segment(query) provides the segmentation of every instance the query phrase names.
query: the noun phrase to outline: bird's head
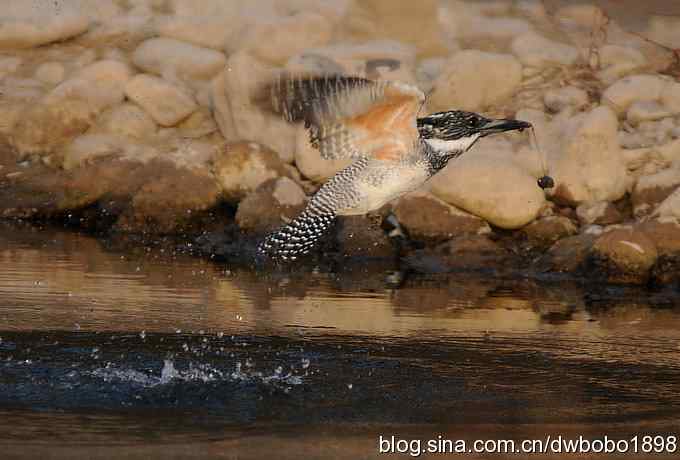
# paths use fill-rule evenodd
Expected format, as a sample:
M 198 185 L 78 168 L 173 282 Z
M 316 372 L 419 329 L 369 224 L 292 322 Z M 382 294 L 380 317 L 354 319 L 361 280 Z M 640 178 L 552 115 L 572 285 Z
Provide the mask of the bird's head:
M 532 127 L 530 123 L 518 120 L 504 119 L 490 119 L 472 112 L 460 111 L 446 111 L 432 114 L 426 117 L 418 118 L 417 123 L 420 137 L 432 147 L 434 151 L 438 152 L 445 156 L 455 157 L 467 151 L 478 139 L 492 134 L 515 130 L 521 130 Z

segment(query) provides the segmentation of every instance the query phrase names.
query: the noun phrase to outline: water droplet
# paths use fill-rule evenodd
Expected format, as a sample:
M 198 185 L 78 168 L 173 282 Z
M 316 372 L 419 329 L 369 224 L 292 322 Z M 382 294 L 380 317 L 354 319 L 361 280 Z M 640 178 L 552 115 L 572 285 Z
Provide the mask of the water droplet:
M 354 389 L 353 388 L 353 383 L 352 385 L 351 383 L 347 385 L 347 388 L 350 390 Z

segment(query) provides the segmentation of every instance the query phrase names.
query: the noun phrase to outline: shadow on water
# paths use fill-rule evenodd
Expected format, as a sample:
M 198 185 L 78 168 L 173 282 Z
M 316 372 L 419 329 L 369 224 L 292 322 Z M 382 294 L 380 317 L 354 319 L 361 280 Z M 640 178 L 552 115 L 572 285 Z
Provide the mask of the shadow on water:
M 106 249 L 100 241 L 78 234 L 22 227 L 0 229 L 0 441 L 8 458 L 48 455 L 58 458 L 191 457 L 259 458 L 277 451 L 276 458 L 362 458 L 376 456 L 377 435 L 394 434 L 404 437 L 527 438 L 548 434 L 628 436 L 637 433 L 678 433 L 680 402 L 680 299 L 674 291 L 652 292 L 630 288 L 457 275 L 406 278 L 397 289 L 393 274 L 377 270 L 256 272 L 240 267 L 219 265 L 155 247 L 123 252 Z

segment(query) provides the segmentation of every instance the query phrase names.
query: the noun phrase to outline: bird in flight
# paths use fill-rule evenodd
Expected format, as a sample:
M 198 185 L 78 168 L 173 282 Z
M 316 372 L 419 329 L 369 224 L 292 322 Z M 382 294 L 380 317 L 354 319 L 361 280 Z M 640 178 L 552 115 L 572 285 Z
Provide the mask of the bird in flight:
M 312 197 L 303 212 L 289 223 L 265 238 L 258 247 L 258 253 L 280 260 L 293 260 L 308 252 L 333 224 L 337 216 L 361 215 L 377 209 L 390 201 L 417 188 L 446 166 L 448 162 L 469 150 L 480 138 L 496 133 L 531 128 L 531 123 L 509 119 L 492 119 L 467 111 L 445 111 L 418 118 L 418 114 L 425 101 L 425 95 L 414 86 L 394 81 L 374 81 L 360 77 L 333 75 L 310 77 L 283 75 L 264 87 L 258 98 L 260 103 L 290 122 L 304 122 L 309 131 L 311 143 L 325 159 L 355 159 L 350 165 L 336 173 Z

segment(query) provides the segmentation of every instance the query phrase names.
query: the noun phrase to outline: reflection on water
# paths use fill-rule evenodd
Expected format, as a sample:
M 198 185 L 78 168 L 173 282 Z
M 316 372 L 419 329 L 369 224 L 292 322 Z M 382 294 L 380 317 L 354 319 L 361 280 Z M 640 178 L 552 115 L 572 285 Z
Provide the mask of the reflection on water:
M 9 444 L 12 455 L 42 455 L 41 446 L 60 458 L 72 458 L 74 450 L 52 450 L 65 442 L 81 446 L 120 444 L 128 456 L 184 458 L 235 449 L 245 454 L 232 458 L 259 458 L 264 445 L 301 448 L 311 458 L 327 458 L 328 449 L 345 439 L 346 449 L 333 452 L 336 457 L 353 458 L 374 448 L 374 435 L 384 429 L 421 436 L 437 431 L 462 436 L 526 436 L 548 433 L 621 433 L 678 428 L 680 365 L 680 300 L 676 291 L 648 292 L 629 288 L 458 276 L 408 278 L 396 288 L 389 273 L 357 268 L 339 274 L 310 271 L 256 272 L 243 267 L 224 266 L 157 248 L 120 252 L 86 235 L 15 227 L 0 230 L 0 442 Z M 169 449 L 178 444 L 195 446 Z

